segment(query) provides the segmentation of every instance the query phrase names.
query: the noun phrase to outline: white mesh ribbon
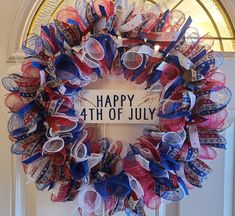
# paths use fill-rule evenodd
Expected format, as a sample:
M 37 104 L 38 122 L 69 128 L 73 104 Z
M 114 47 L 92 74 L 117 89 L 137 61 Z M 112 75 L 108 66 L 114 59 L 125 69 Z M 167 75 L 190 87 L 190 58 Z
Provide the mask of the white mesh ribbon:
M 88 160 L 88 165 L 89 169 L 90 169 L 95 166 L 101 161 L 103 157 L 103 153 L 93 153 L 87 158 Z
M 70 151 L 70 156 L 74 158 L 75 158 L 75 160 L 81 161 L 82 159 L 83 157 L 84 159 L 87 153 L 87 150 L 85 145 L 82 142 L 84 141 L 88 134 L 87 131 L 83 130 L 81 133 L 81 136 L 73 146 Z
M 177 148 L 181 148 L 186 138 L 186 133 L 183 129 L 182 133 L 172 132 L 168 132 L 164 134 L 162 138 L 162 142 L 170 145 L 173 147 Z
M 135 154 L 136 162 L 137 160 L 139 164 L 145 169 L 149 171 L 150 171 L 150 170 L 149 166 L 150 162 L 139 154 L 137 154 L 136 156 Z
M 79 192 L 77 198 L 78 207 L 82 209 L 82 215 L 89 215 L 92 213 L 96 213 L 101 212 L 104 206 L 104 203 L 101 196 L 100 195 L 95 189 L 93 185 L 91 185 L 83 184 L 79 190 Z
M 86 160 L 87 158 L 87 148 L 85 144 L 83 143 L 79 144 L 81 145 L 76 146 L 76 148 L 75 148 L 72 156 L 75 158 L 76 162 L 81 162 Z
M 51 137 L 55 137 L 57 135 L 58 137 L 58 134 L 65 133 L 71 131 L 77 127 L 78 125 L 78 121 L 80 120 L 76 117 L 69 116 L 61 113 L 62 114 L 58 113 L 55 115 L 50 116 L 53 118 L 58 118 L 68 120 L 72 123 L 69 126 L 65 125 L 64 127 L 62 122 L 58 131 L 53 131 L 53 129 L 51 128 L 49 129 L 49 133 Z
M 126 174 L 128 177 L 130 186 L 133 191 L 134 191 L 138 198 L 142 198 L 144 195 L 144 191 L 138 180 L 131 175 L 126 173 Z
M 74 158 L 77 163 L 85 161 L 89 162 L 88 163 L 88 169 L 90 172 L 90 169 L 97 165 L 102 159 L 103 157 L 103 153 L 92 153 L 89 155 L 88 156 L 88 151 L 87 146 L 83 143 L 82 143 L 85 139 L 87 135 L 87 132 L 84 132 L 80 139 L 78 140 L 71 150 L 70 155 L 70 156 Z
M 141 148 L 139 149 L 142 156 L 147 159 L 153 159 L 153 156 L 151 152 L 148 148 Z
M 85 42 L 84 46 L 84 49 L 92 59 L 98 60 L 102 60 L 104 57 L 104 50 L 101 44 L 94 38 L 90 38 Z
M 136 15 L 133 19 L 130 20 L 130 21 L 123 25 L 119 26 L 118 30 L 120 33 L 127 32 L 128 32 L 136 28 L 137 27 L 143 22 L 141 14 Z
M 54 153 L 59 152 L 63 149 L 65 144 L 64 145 L 64 140 L 62 138 L 58 137 L 53 137 L 55 138 L 50 138 L 43 146 L 43 153 Z

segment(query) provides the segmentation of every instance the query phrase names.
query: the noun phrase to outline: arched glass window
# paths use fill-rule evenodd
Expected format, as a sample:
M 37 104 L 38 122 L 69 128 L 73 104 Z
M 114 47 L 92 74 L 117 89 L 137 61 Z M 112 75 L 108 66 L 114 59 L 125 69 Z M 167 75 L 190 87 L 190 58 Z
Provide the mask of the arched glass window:
M 180 10 L 184 12 L 188 16 L 190 15 L 193 19 L 193 26 L 197 27 L 201 34 L 202 35 L 209 33 L 215 40 L 214 49 L 218 51 L 231 52 L 235 52 L 235 31 L 233 25 L 229 16 L 222 3 L 218 0 L 161 0 L 162 3 L 166 5 L 167 8 Z M 41 25 L 50 22 L 53 18 L 57 11 L 61 9 L 65 4 L 75 5 L 76 0 L 45 0 L 37 6 L 37 10 L 34 11 L 32 15 L 31 21 L 27 28 L 28 30 L 28 34 L 39 33 Z M 159 2 L 159 0 L 145 0 L 153 3 L 155 2 Z
M 179 0 L 175 1 L 175 0 L 170 1 L 170 7 L 183 11 L 187 15 L 192 16 L 193 20 L 193 25 L 197 27 L 201 34 L 209 33 L 215 39 L 215 43 L 214 48 L 216 50 L 231 52 L 235 52 L 235 33 L 233 25 L 227 12 L 222 4 L 219 0 Z

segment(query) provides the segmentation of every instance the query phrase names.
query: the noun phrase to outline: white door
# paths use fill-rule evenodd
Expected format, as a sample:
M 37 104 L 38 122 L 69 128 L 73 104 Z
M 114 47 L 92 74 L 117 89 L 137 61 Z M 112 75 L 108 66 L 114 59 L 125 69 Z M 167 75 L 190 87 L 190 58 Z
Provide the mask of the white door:
M 1 111 L 0 120 L 1 124 L 0 131 L 1 136 L 0 161 L 0 211 L 2 216 L 48 216 L 52 215 L 61 216 L 71 216 L 75 215 L 76 203 L 50 203 L 50 193 L 45 191 L 44 192 L 36 191 L 33 184 L 26 184 L 27 180 L 22 172 L 19 162 L 15 157 L 10 155 L 10 145 L 6 128 L 7 120 L 9 116 L 4 105 L 4 95 L 6 92 L 0 84 L 0 103 Z M 190 195 L 180 202 L 162 206 L 158 212 L 147 211 L 148 216 L 156 215 L 163 216 L 231 216 L 235 215 L 233 208 L 234 204 L 234 180 L 233 176 L 234 164 L 234 158 L 235 126 L 233 123 L 235 120 L 235 98 L 230 104 L 230 121 L 232 125 L 225 133 L 228 143 L 227 151 L 218 151 L 218 155 L 217 159 L 209 163 L 214 172 L 210 174 L 208 180 L 204 182 L 204 187 L 201 189 L 196 189 L 190 191 Z M 119 137 L 116 132 L 122 133 L 126 140 L 130 140 L 139 135 L 142 128 L 138 126 L 134 126 L 131 132 L 121 126 L 113 125 L 105 125 L 105 131 L 101 124 L 101 135 L 111 136 L 114 140 Z M 9 8 L 17 8 L 16 5 L 22 2 L 19 0 L 8 0 L 8 7 L 1 7 L 0 12 L 1 20 L 0 18 L 1 27 L 6 26 L 5 30 L 10 36 L 11 25 L 15 16 L 16 10 L 9 10 Z M 235 66 L 235 55 L 228 55 L 226 57 L 223 69 L 227 76 L 228 87 L 235 93 L 235 78 L 234 74 Z M 2 38 L 0 33 L 0 40 L 3 51 L 0 56 L 1 72 L 1 77 L 7 75 L 7 70 L 10 65 L 6 63 L 6 57 L 9 53 L 5 54 L 8 44 L 8 38 Z M 32 6 L 33 1 L 29 0 L 24 0 L 28 3 L 29 8 L 23 8 L 22 11 L 27 13 Z M 1 17 L 10 17 L 13 19 L 4 19 Z
M 213 171 L 213 173 L 209 175 L 209 179 L 204 182 L 204 187 L 201 189 L 195 189 L 190 191 L 190 195 L 180 202 L 166 205 L 162 205 L 159 211 L 155 212 L 147 210 L 147 215 L 172 216 L 233 216 L 233 202 L 234 181 L 233 177 L 234 163 L 234 141 L 235 127 L 233 123 L 235 119 L 235 100 L 233 99 L 230 105 L 230 121 L 232 124 L 230 128 L 225 133 L 228 143 L 227 151 L 218 151 L 218 156 L 216 160 L 208 162 Z M 52 215 L 61 216 L 76 216 L 76 202 L 66 203 L 52 203 L 50 200 L 50 193 L 45 191 L 41 192 L 36 190 L 33 184 L 27 183 L 27 180 L 22 172 L 21 168 L 17 159 L 13 156 L 12 170 L 5 170 L 5 182 L 9 181 L 9 171 L 13 174 L 11 185 L 13 189 L 12 194 L 12 216 L 48 216 Z M 110 136 L 113 140 L 120 139 L 120 133 L 128 141 L 130 141 L 140 134 L 143 127 L 136 125 L 130 130 L 128 126 L 122 125 L 99 125 L 100 136 Z M 231 59 L 227 58 L 223 67 L 228 79 L 228 85 L 233 92 L 235 92 L 235 78 L 232 69 L 235 68 L 235 59 Z M 3 166 L 5 162 L 5 157 L 0 157 L 0 166 Z M 10 148 L 4 148 L 4 154 L 8 155 Z M 7 117 L 5 116 L 3 120 L 5 126 L 8 118 Z M 115 215 L 123 215 L 125 214 L 119 213 Z M 6 136 L 6 131 L 4 131 L 4 136 Z

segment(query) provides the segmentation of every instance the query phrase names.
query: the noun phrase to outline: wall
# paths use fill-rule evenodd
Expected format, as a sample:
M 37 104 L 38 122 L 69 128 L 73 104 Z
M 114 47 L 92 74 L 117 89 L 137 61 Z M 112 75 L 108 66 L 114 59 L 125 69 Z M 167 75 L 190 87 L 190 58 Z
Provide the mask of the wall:
M 10 144 L 8 137 L 6 126 L 7 120 L 9 117 L 7 110 L 4 106 L 4 96 L 6 92 L 0 84 L 0 104 L 1 112 L 0 119 L 1 125 L 0 130 L 1 140 L 0 163 L 0 211 L 2 216 L 6 216 L 17 215 L 17 213 L 11 212 L 11 204 L 14 204 L 13 197 L 11 197 L 12 192 L 11 185 L 12 178 L 11 171 L 15 163 L 10 154 Z M 201 191 L 193 191 L 190 197 L 181 203 L 181 207 L 180 210 L 181 216 L 186 216 L 191 215 L 193 207 L 203 211 L 212 209 L 216 204 L 218 208 L 224 209 L 223 196 L 220 194 L 224 194 L 224 189 L 221 188 L 224 184 L 224 179 L 220 179 L 220 172 L 223 172 L 224 166 L 220 162 L 216 162 L 213 166 L 214 167 L 218 165 L 220 169 L 216 169 L 214 176 L 210 176 L 210 181 L 206 184 L 211 187 L 199 190 Z M 5 1 L 1 0 L 0 15 L 0 25 L 1 29 L 0 40 L 0 78 L 8 74 L 8 70 L 10 65 L 6 63 L 10 54 L 9 47 L 13 50 L 17 50 L 17 47 L 12 39 L 10 41 L 9 38 L 15 38 L 17 41 L 17 36 L 20 32 L 13 34 L 12 27 L 17 23 L 15 19 L 18 10 L 22 5 L 23 0 L 9 0 Z M 37 192 L 32 184 L 26 185 L 26 191 L 21 191 L 26 193 L 25 200 L 27 202 L 26 211 L 22 216 L 48 216 L 52 211 L 54 215 L 62 215 L 73 208 L 74 204 L 72 203 L 65 206 L 64 204 L 56 204 L 57 206 L 55 211 L 55 204 L 48 204 L 49 200 L 49 195 L 45 193 Z M 228 81 L 228 85 L 234 88 L 235 78 L 234 74 L 235 72 L 235 57 L 230 55 L 224 64 L 223 69 L 229 78 Z M 217 190 L 217 195 L 222 197 L 218 200 L 209 200 L 209 205 L 207 199 L 210 194 L 211 197 L 211 188 L 217 189 L 215 187 L 220 187 L 221 190 Z M 214 207 L 214 211 L 208 213 L 204 212 L 206 216 L 210 215 L 221 216 L 223 211 L 224 210 L 218 211 Z M 172 207 L 167 210 L 169 212 L 168 216 L 175 215 L 175 210 L 179 207 L 176 205 L 171 205 Z M 234 99 L 230 105 L 230 109 L 235 109 L 235 101 Z M 224 154 L 222 153 L 219 158 L 223 161 L 224 159 Z M 33 1 L 31 0 L 25 0 L 30 3 L 27 5 L 32 5 Z M 19 20 L 19 26 L 25 22 L 22 18 L 22 21 Z M 201 202 L 197 202 L 198 197 L 201 197 Z M 109 128 L 106 128 L 106 133 L 109 133 Z M 217 178 L 217 183 L 211 180 Z M 19 184 L 25 185 L 24 181 Z M 130 134 L 130 131 L 126 131 L 127 134 Z M 199 213 L 195 211 L 195 216 Z M 213 197 L 213 199 L 217 199 L 218 197 Z M 25 212 L 23 208 L 21 212 Z M 24 197 L 19 197 L 20 199 Z
M 11 167 L 12 165 L 11 160 L 11 156 L 9 150 L 10 146 L 10 142 L 9 142 L 6 128 L 6 124 L 8 117 L 7 109 L 4 108 L 4 96 L 6 92 L 0 84 L 0 108 L 1 112 L 0 119 L 1 124 L 0 131 L 1 141 L 0 158 L 0 211 L 2 216 L 11 216 L 10 208 L 11 202 L 11 191 L 10 187 L 11 183 Z M 19 7 L 20 0 L 9 0 L 5 1 L 1 0 L 0 15 L 0 25 L 1 29 L 0 38 L 0 79 L 7 74 L 8 69 L 9 65 L 6 62 L 8 58 L 8 52 L 7 54 L 9 43 L 9 37 L 12 30 L 12 26 L 14 22 L 15 16 Z

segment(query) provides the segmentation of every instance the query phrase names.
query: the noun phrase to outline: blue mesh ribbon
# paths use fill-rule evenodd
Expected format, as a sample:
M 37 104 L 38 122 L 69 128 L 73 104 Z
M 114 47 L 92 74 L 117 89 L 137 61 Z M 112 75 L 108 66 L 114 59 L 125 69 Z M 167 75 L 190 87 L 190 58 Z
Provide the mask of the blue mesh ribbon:
M 169 98 L 169 97 L 175 89 L 176 88 L 181 85 L 183 84 L 183 78 L 180 76 L 178 76 L 174 81 L 168 88 L 165 93 L 163 97 L 163 99 L 165 99 Z
M 184 35 L 191 24 L 192 23 L 192 19 L 193 18 L 189 17 L 183 26 L 180 31 L 180 33 L 178 37 L 177 41 L 175 41 L 171 42 L 167 48 L 163 51 L 162 52 L 163 56 L 166 56 L 173 48 L 178 42 L 179 41 L 181 40 Z
M 164 25 L 167 19 L 170 14 L 170 11 L 168 10 L 166 10 L 163 15 L 162 18 L 157 27 L 157 32 L 161 32 L 163 27 L 164 27 Z
M 177 162 L 173 159 L 172 158 L 172 157 L 167 154 L 163 153 L 161 153 L 161 165 L 166 169 L 169 171 L 173 170 L 175 171 L 179 170 L 180 166 L 178 162 Z
M 114 59 L 116 54 L 117 46 L 113 39 L 109 35 L 105 34 L 100 34 L 99 36 L 93 37 L 100 43 L 104 50 L 105 59 L 107 66 L 108 69 L 111 69 L 112 63 L 112 62 Z
M 158 70 L 158 68 L 159 64 L 157 64 L 153 67 L 152 72 L 148 77 L 147 82 L 147 87 L 149 87 L 155 83 L 160 79 L 162 75 L 162 71 L 160 70 Z
M 78 82 L 83 79 L 80 73 L 81 73 L 80 70 L 74 62 L 68 55 L 64 54 L 60 54 L 55 60 L 54 63 L 56 71 L 57 76 L 63 80 L 70 81 L 71 83 Z
M 74 180 L 77 181 L 81 180 L 82 179 L 87 177 L 89 169 L 88 165 L 88 161 L 86 160 L 84 161 L 75 163 L 72 167 L 71 170 L 71 174 Z
M 122 172 L 119 175 L 113 176 L 108 177 L 107 179 L 102 181 L 96 182 L 94 184 L 96 190 L 105 200 L 108 196 L 112 196 L 113 195 L 118 198 L 125 197 L 129 195 L 131 191 L 131 188 L 129 182 L 128 176 Z
M 37 153 L 33 155 L 27 159 L 22 161 L 22 163 L 26 164 L 30 164 L 34 162 L 40 158 L 42 157 L 42 153 L 41 152 L 37 152 Z

